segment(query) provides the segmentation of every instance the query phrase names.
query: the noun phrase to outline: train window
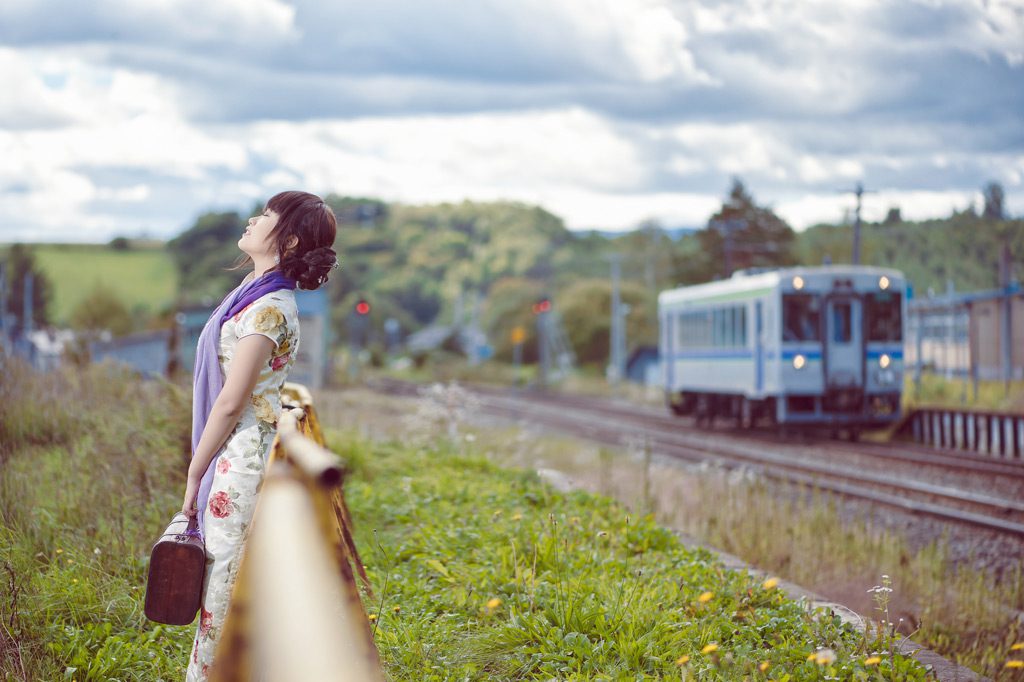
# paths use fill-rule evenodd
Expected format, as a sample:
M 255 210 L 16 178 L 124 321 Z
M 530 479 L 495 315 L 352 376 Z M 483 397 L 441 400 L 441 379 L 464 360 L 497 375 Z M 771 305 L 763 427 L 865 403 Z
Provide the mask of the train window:
M 880 292 L 867 295 L 867 307 L 868 341 L 902 341 L 902 327 L 901 294 L 893 292 Z
M 839 343 L 850 343 L 852 336 L 851 324 L 852 312 L 852 306 L 850 302 L 837 302 L 832 303 L 832 341 Z
M 736 345 L 744 348 L 747 344 L 747 339 L 746 316 L 747 311 L 745 306 L 741 306 L 735 309 L 737 318 L 737 330 Z
M 820 300 L 818 296 L 810 294 L 784 294 L 783 299 L 783 341 L 820 341 Z

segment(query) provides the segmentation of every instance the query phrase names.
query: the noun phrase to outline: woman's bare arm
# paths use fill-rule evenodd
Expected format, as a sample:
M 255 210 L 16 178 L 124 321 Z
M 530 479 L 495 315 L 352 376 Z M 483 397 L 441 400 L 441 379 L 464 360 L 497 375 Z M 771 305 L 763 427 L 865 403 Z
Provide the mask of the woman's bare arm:
M 182 510 L 187 514 L 195 514 L 193 507 L 197 496 L 199 485 L 210 462 L 237 424 L 242 413 L 248 404 L 261 370 L 269 361 L 275 345 L 271 339 L 260 334 L 250 334 L 237 341 L 234 355 L 228 368 L 224 386 L 215 401 L 189 467 L 186 491 Z

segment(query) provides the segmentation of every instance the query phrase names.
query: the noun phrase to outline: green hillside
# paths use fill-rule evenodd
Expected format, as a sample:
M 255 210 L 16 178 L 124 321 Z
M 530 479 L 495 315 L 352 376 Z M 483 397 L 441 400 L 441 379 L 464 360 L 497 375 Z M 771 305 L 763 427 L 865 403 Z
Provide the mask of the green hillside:
M 541 208 L 514 202 L 419 205 L 388 204 L 374 199 L 329 195 L 326 199 L 340 219 L 335 247 L 342 263 L 327 285 L 337 338 L 344 342 L 353 301 L 364 296 L 372 304 L 370 344 L 382 344 L 384 320 L 394 317 L 406 334 L 436 323 L 450 323 L 460 309 L 466 322 L 474 309 L 499 358 L 511 359 L 510 333 L 516 327 L 525 328 L 524 361 L 535 357 L 533 302 L 548 294 L 566 324 L 568 337 L 580 362 L 598 364 L 606 362 L 610 303 L 609 255 L 621 255 L 622 297 L 632 308 L 627 319 L 628 346 L 657 342 L 656 295 L 662 289 L 705 281 L 724 271 L 724 238 L 710 228 L 673 240 L 655 224 L 615 237 L 567 230 L 561 218 Z M 248 215 L 231 212 L 199 215 L 193 226 L 166 244 L 76 245 L 36 245 L 34 249 L 39 266 L 52 280 L 51 320 L 64 325 L 78 303 L 102 282 L 132 313 L 143 318 L 167 312 L 180 297 L 186 301 L 215 300 L 236 285 L 244 272 L 226 270 L 240 255 L 236 242 Z M 900 268 L 909 278 L 918 296 L 945 291 L 949 279 L 960 292 L 998 287 L 998 259 L 1004 240 L 1010 245 L 1014 276 L 1024 275 L 1024 220 L 992 221 L 966 211 L 941 220 L 863 225 L 862 263 Z M 818 225 L 796 235 L 746 194 L 727 197 L 722 210 L 750 226 L 762 221 L 776 232 L 745 230 L 733 235 L 733 266 L 851 261 L 851 226 Z
M 74 308 L 98 285 L 102 284 L 113 292 L 131 312 L 147 315 L 157 315 L 173 307 L 178 289 L 178 273 L 173 261 L 163 246 L 117 250 L 105 245 L 75 244 L 40 244 L 33 247 L 37 264 L 52 282 L 53 296 L 49 311 L 50 318 L 56 325 L 66 325 Z

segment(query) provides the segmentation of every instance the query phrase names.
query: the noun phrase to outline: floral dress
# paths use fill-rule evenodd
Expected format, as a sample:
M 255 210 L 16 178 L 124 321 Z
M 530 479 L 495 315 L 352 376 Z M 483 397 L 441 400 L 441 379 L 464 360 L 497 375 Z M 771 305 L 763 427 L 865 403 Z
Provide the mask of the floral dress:
M 276 432 L 277 417 L 281 409 L 280 391 L 297 354 L 299 339 L 298 316 L 294 291 L 280 290 L 262 296 L 222 324 L 218 349 L 219 366 L 225 377 L 230 366 L 238 339 L 251 334 L 263 334 L 275 342 L 269 363 L 261 370 L 248 405 L 219 452 L 205 515 L 206 564 L 199 623 L 186 673 L 186 681 L 206 680 L 211 666 L 236 576 L 240 554 L 254 510 Z

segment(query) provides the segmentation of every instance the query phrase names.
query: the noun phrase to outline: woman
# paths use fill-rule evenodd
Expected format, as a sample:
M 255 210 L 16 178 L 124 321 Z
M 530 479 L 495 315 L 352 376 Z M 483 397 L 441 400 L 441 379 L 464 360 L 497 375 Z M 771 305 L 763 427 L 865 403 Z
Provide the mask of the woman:
M 337 231 L 333 210 L 314 194 L 288 190 L 272 197 L 261 214 L 251 218 L 237 245 L 247 256 L 239 268 L 251 263 L 254 269 L 211 315 L 199 338 L 194 376 L 192 453 L 182 511 L 188 516 L 196 515 L 207 553 L 200 619 L 186 674 L 187 681 L 207 679 L 237 572 L 239 556 L 261 487 L 281 407 L 280 390 L 295 359 L 300 340 L 294 288 L 317 289 L 337 262 L 332 246 Z

